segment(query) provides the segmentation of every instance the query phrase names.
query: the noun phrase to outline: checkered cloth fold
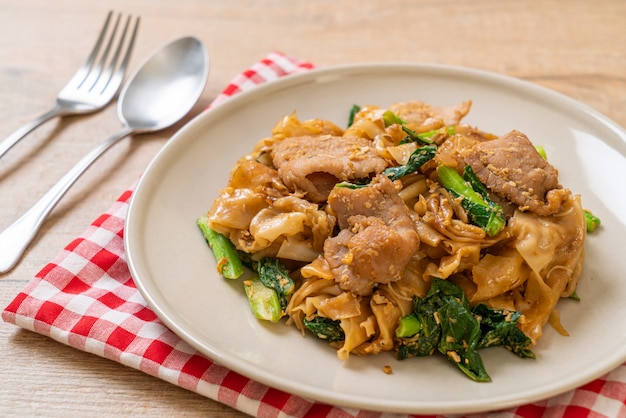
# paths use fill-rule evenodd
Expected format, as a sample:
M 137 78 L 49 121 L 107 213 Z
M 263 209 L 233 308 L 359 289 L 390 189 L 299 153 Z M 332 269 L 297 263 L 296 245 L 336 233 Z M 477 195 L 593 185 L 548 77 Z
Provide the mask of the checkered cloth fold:
M 83 234 L 68 244 L 57 257 L 40 271 L 3 311 L 2 317 L 5 321 L 44 335 L 69 346 L 113 360 L 225 404 L 250 415 L 261 417 L 380 417 L 403 416 L 347 408 L 314 402 L 255 382 L 212 361 L 195 350 L 167 328 L 149 308 L 134 284 L 126 262 L 123 241 L 124 223 L 133 188 L 123 193 L 115 203 L 89 226 Z M 477 415 L 483 417 L 611 417 L 626 416 L 626 363 L 606 375 L 581 387 L 550 399 L 502 411 Z M 239 92 L 280 77 L 314 68 L 311 63 L 273 52 L 236 77 L 215 100 L 214 106 Z

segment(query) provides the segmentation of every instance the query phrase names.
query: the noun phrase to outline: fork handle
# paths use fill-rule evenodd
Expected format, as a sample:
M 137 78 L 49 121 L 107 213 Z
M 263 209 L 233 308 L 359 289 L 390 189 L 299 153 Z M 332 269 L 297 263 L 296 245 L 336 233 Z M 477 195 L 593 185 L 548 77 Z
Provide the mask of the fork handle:
M 47 216 L 74 183 L 104 152 L 121 139 L 133 133 L 131 128 L 125 127 L 86 155 L 73 167 L 38 201 L 32 207 L 0 234 L 0 274 L 10 271 L 18 262 L 30 243 L 34 238 Z
M 8 137 L 3 140 L 0 144 L 0 157 L 1 157 L 18 142 L 29 133 L 42 124 L 55 117 L 64 115 L 66 112 L 58 105 L 47 112 L 25 124 L 15 131 Z

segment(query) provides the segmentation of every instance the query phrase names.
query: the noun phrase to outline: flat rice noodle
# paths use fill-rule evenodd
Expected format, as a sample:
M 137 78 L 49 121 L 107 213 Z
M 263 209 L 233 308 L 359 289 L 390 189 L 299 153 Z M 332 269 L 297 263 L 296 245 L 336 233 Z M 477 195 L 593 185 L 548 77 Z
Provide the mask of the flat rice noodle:
M 480 258 L 480 245 L 474 244 L 454 245 L 458 243 L 449 243 L 453 244 L 453 251 L 451 255 L 443 257 L 440 260 L 438 270 L 440 274 L 438 277 L 445 279 L 449 277 L 453 274 L 464 270 L 470 268 L 478 262 Z
M 584 244 L 586 233 L 584 214 L 579 196 L 571 196 L 563 205 L 563 209 L 559 214 L 548 216 L 538 216 L 517 211 L 510 221 L 511 229 L 517 238 L 514 245 L 532 271 L 526 284 L 521 310 L 528 322 L 521 327 L 533 341 L 537 341 L 542 334 L 542 328 L 551 316 L 559 298 L 573 291 L 582 271 L 582 261 L 584 257 Z
M 339 320 L 354 317 L 360 315 L 360 304 L 358 299 L 351 292 L 344 292 L 337 296 L 327 298 L 319 303 L 317 307 L 318 309 L 318 313 L 322 316 L 334 320 Z
M 376 320 L 377 328 L 377 335 L 375 339 L 369 343 L 364 344 L 362 349 L 365 354 L 377 354 L 381 352 L 393 350 L 394 345 L 395 331 L 401 317 L 401 310 L 386 298 L 379 293 L 375 293 L 370 301 L 370 306 Z
M 306 215 L 298 212 L 279 212 L 272 208 L 267 208 L 258 212 L 251 222 L 250 227 L 250 232 L 261 249 L 270 245 L 280 237 L 294 235 L 303 231 L 306 220 Z
M 476 291 L 471 298 L 471 302 L 483 301 L 505 293 L 523 284 L 527 279 L 529 275 L 529 269 L 524 260 L 517 250 L 513 249 L 509 249 L 498 255 L 492 254 L 486 254 L 472 269 L 472 278 L 477 287 Z
M 361 303 L 361 315 L 340 320 L 340 325 L 345 335 L 345 339 L 341 348 L 337 351 L 337 355 L 340 360 L 346 360 L 351 352 L 360 345 L 369 340 L 373 332 L 371 316 L 373 318 L 370 308 L 367 304 Z
M 228 234 L 230 229 L 239 229 L 244 230 L 248 228 L 252 219 L 262 210 L 269 207 L 266 197 L 262 194 L 249 189 L 237 189 L 227 188 L 215 199 L 211 208 L 208 214 L 208 226 L 213 229 L 221 233 Z

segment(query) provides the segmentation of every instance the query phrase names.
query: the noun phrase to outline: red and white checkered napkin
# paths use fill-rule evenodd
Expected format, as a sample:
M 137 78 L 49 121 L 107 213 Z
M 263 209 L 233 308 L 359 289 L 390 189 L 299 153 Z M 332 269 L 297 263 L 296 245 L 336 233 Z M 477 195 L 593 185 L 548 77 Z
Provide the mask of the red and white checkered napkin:
M 127 266 L 123 243 L 124 223 L 132 190 L 128 190 L 79 237 L 74 240 L 50 263 L 45 266 L 16 297 L 1 315 L 4 320 L 71 346 L 118 362 L 223 403 L 248 414 L 260 417 L 389 417 L 393 415 L 321 404 L 265 386 L 219 365 L 197 352 L 167 328 L 149 308 L 134 284 Z M 609 417 L 626 416 L 626 363 L 605 376 L 577 389 L 548 400 L 482 416 L 487 417 Z M 279 77 L 313 68 L 311 63 L 299 61 L 279 53 L 272 53 L 235 78 L 213 104 L 218 103 L 239 92 Z

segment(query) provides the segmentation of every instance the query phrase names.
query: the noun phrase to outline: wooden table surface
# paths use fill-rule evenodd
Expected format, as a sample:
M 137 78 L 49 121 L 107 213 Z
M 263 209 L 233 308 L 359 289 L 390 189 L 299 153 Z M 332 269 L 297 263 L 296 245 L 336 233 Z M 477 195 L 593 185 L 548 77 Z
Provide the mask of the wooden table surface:
M 133 68 L 158 47 L 180 36 L 193 35 L 201 39 L 211 54 L 212 66 L 208 85 L 194 114 L 207 105 L 233 76 L 274 49 L 322 65 L 382 61 L 400 61 L 441 63 L 478 68 L 516 77 L 557 90 L 592 107 L 626 127 L 626 2 L 619 0 L 441 0 L 282 0 L 122 0 L 94 1 L 64 0 L 0 0 L 0 140 L 51 106 L 57 93 L 90 50 L 108 9 L 142 15 L 141 29 L 131 64 Z M 111 361 L 85 353 L 5 323 L 0 323 L 0 416 L 30 416 L 244 416 L 240 412 Z M 54 211 L 17 267 L 0 278 L 0 304 L 3 309 L 39 269 L 80 233 L 126 189 L 135 182 L 154 155 L 179 126 L 157 134 L 128 139 L 112 149 L 83 176 Z M 17 145 L 0 160 L 0 230 L 5 228 L 33 203 L 85 153 L 121 127 L 113 105 L 98 113 L 49 122 Z

